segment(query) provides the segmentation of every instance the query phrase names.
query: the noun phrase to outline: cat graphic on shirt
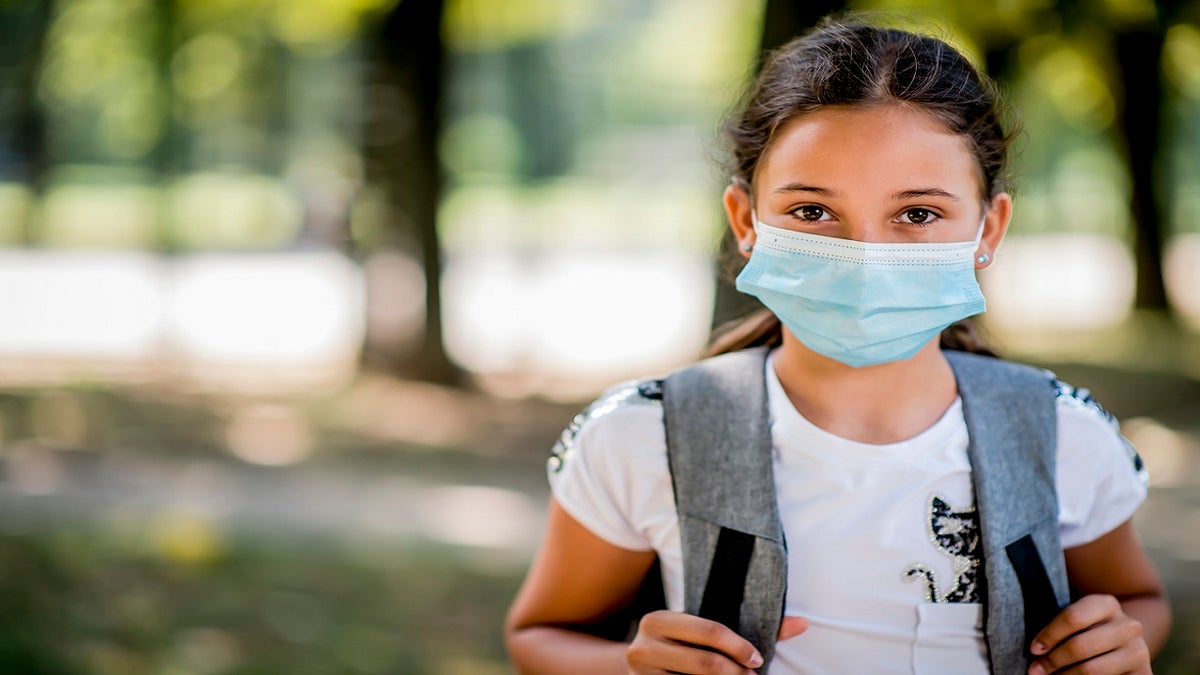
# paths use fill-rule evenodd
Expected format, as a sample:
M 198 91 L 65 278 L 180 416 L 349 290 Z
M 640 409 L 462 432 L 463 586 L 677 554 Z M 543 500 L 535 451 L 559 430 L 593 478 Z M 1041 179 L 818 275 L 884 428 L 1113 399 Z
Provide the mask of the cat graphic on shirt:
M 955 511 L 946 498 L 935 494 L 930 500 L 928 530 L 932 541 L 939 551 L 951 559 L 954 578 L 948 588 L 941 590 L 936 571 L 926 564 L 914 563 L 905 569 L 903 575 L 906 581 L 924 579 L 926 601 L 933 603 L 980 603 L 978 588 L 978 571 L 980 566 L 978 513 L 974 506 L 962 511 Z

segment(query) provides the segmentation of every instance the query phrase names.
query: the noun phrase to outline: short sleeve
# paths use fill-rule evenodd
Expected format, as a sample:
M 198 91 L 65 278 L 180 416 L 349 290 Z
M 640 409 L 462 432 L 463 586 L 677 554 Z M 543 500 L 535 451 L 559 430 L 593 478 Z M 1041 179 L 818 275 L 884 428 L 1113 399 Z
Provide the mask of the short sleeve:
M 1143 463 L 1132 446 L 1120 433 L 1117 421 L 1084 391 L 1058 382 L 1058 449 L 1057 484 L 1060 512 L 1060 530 L 1063 548 L 1070 548 L 1092 542 L 1129 520 L 1147 495 L 1147 476 Z
M 633 384 L 608 393 L 573 420 L 555 446 L 547 468 L 552 495 L 565 511 L 594 534 L 618 547 L 633 550 L 651 550 L 655 545 L 649 529 L 666 515 L 673 515 L 673 502 L 666 456 L 662 409 L 659 401 L 648 397 Z M 669 513 L 664 514 L 664 492 L 667 496 L 665 506 Z

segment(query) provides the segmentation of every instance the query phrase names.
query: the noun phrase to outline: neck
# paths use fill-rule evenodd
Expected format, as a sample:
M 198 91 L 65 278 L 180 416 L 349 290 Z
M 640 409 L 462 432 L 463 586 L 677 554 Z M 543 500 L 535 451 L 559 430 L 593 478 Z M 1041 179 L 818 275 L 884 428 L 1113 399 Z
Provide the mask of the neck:
M 878 444 L 898 442 L 914 437 L 934 424 L 954 401 L 957 391 L 953 374 L 935 339 L 910 359 L 860 368 L 851 367 L 810 350 L 785 329 L 783 343 L 775 357 L 774 367 L 781 384 L 793 406 L 809 421 L 828 432 L 855 441 Z

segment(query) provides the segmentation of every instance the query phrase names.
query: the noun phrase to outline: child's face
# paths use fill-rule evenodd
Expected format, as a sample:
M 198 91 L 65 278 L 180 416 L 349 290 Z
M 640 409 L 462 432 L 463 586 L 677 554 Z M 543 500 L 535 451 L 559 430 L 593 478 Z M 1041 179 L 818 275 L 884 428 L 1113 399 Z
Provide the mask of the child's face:
M 984 215 L 979 170 L 965 138 L 944 130 L 929 114 L 901 104 L 876 107 L 828 108 L 799 117 L 783 127 L 761 161 L 754 182 L 754 203 L 758 219 L 770 225 L 844 239 L 880 243 L 973 241 Z

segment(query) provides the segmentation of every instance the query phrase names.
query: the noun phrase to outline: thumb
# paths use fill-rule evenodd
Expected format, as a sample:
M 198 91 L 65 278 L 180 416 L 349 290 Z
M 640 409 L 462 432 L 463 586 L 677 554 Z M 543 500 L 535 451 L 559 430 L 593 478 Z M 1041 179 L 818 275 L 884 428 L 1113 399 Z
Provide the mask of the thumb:
M 809 621 L 803 617 L 793 616 L 784 616 L 781 623 L 777 639 L 779 641 L 788 640 L 801 634 L 807 630 L 809 626 Z

